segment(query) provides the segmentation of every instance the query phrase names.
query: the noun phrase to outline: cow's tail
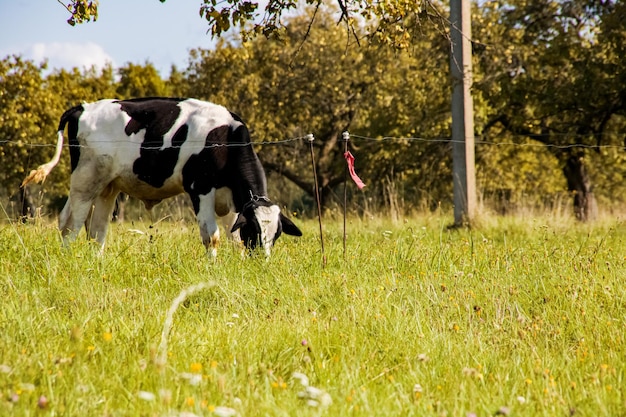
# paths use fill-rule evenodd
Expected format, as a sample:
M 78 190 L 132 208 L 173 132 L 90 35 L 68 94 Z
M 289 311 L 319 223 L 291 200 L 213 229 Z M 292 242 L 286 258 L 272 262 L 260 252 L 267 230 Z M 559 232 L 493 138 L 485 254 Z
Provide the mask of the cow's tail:
M 63 147 L 64 137 L 64 130 L 69 118 L 69 112 L 66 112 L 61 118 L 57 133 L 57 141 L 54 155 L 50 161 L 41 165 L 36 169 L 31 171 L 27 177 L 23 181 L 21 185 L 22 188 L 31 182 L 42 183 L 52 170 L 59 162 Z

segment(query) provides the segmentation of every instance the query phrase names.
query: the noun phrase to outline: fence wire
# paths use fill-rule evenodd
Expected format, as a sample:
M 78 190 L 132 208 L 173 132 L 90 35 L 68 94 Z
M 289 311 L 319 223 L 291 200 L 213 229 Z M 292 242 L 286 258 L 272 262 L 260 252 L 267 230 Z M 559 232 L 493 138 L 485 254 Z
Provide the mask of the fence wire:
M 522 139 L 532 139 L 532 141 L 524 143 L 508 141 L 501 142 L 483 139 L 483 136 L 475 136 L 474 141 L 475 145 L 498 146 L 510 146 L 524 148 L 574 149 L 574 148 L 595 150 L 606 149 L 621 149 L 626 150 L 626 139 L 624 145 L 597 145 L 578 143 L 564 144 L 545 143 L 537 139 L 553 137 L 585 138 L 589 136 L 561 134 L 563 135 L 537 135 L 530 138 L 524 135 L 515 135 L 511 137 Z M 351 142 L 375 142 L 382 143 L 386 142 L 409 143 L 413 142 L 450 144 L 455 143 L 462 143 L 462 141 L 456 141 L 447 136 L 426 138 L 427 137 L 397 137 L 391 136 L 371 137 L 353 134 L 348 134 Z M 311 135 L 309 135 L 271 141 L 252 141 L 248 143 L 205 143 L 204 148 L 257 146 L 276 146 L 308 141 Z M 36 143 L 19 140 L 4 139 L 0 141 L 0 145 L 12 145 L 33 148 L 55 148 L 57 143 Z M 169 148 L 181 148 L 186 145 L 173 145 L 169 143 L 148 146 L 144 143 L 134 142 L 120 143 L 120 146 L 139 146 L 143 149 L 154 150 Z M 71 145 L 64 143 L 63 147 L 87 147 L 84 145 Z M 100 143 L 119 143 L 118 141 L 100 141 Z

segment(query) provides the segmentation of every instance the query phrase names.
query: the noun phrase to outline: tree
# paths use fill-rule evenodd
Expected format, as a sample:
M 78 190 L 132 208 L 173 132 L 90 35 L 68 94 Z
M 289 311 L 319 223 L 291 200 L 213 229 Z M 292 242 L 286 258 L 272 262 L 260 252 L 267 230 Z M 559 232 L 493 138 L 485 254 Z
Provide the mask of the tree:
M 137 64 L 129 63 L 117 70 L 119 77 L 116 90 L 116 97 L 123 98 L 145 97 L 154 96 L 165 96 L 169 95 L 168 86 L 166 82 L 161 78 L 158 71 L 153 64 L 147 62 L 142 66 Z
M 39 65 L 18 56 L 10 56 L 0 60 L 0 150 L 0 157 L 3 162 L 0 172 L 2 192 L 10 195 L 17 191 L 22 180 L 30 169 L 50 159 L 54 149 L 53 142 L 55 138 L 60 115 L 68 108 L 82 102 L 111 96 L 114 90 L 113 70 L 109 66 L 100 71 L 93 69 L 80 72 L 76 69 L 70 72 L 64 70 L 55 72 L 44 78 L 45 62 Z M 68 158 L 62 158 L 59 167 L 53 171 L 45 185 L 48 197 L 36 197 L 38 205 L 49 202 L 67 193 L 69 174 Z
M 332 15 L 318 11 L 314 26 L 309 28 L 310 15 L 293 17 L 288 23 L 282 38 L 279 42 L 259 38 L 247 43 L 220 41 L 214 50 L 194 50 L 187 74 L 191 92 L 196 96 L 224 104 L 244 117 L 252 129 L 255 142 L 272 142 L 313 133 L 318 176 L 323 205 L 327 205 L 335 187 L 344 181 L 344 170 L 342 134 L 346 130 L 367 136 L 445 136 L 449 130 L 450 109 L 446 67 L 441 71 L 441 62 L 446 62 L 448 48 L 443 38 L 436 30 L 413 48 L 411 54 L 394 51 L 374 44 L 359 48 L 350 42 L 351 37 L 334 22 Z M 443 143 L 367 141 L 356 145 L 361 150 L 357 163 L 360 171 L 371 178 L 394 179 L 401 175 L 417 184 L 433 181 L 429 186 L 416 185 L 417 198 L 436 200 L 441 197 L 423 196 L 432 190 L 438 170 L 450 171 L 445 162 L 439 159 L 442 153 L 450 153 Z M 265 167 L 287 178 L 311 196 L 314 192 L 313 179 L 308 167 L 308 144 L 301 142 L 287 151 L 285 146 L 263 146 L 258 150 Z M 429 59 L 420 59 L 428 53 Z
M 400 48 L 408 48 L 413 38 L 421 36 L 421 31 L 416 22 L 431 13 L 440 18 L 436 8 L 432 7 L 430 0 L 384 0 L 372 1 L 350 0 L 305 0 L 305 4 L 319 9 L 328 6 L 339 10 L 336 19 L 338 23 L 343 23 L 356 40 L 364 36 L 375 38 L 379 41 Z M 248 0 L 231 0 L 225 1 L 203 0 L 199 10 L 200 17 L 207 21 L 210 33 L 216 37 L 220 37 L 236 27 L 245 40 L 262 33 L 265 37 L 280 37 L 290 16 L 299 6 L 299 0 L 269 0 L 261 12 L 259 6 L 261 2 Z M 98 0 L 73 0 L 67 5 L 58 0 L 70 14 L 68 24 L 73 25 L 98 20 Z M 166 0 L 159 0 L 162 4 Z
M 52 122 L 52 112 L 49 108 L 53 100 L 52 94 L 44 90 L 44 80 L 41 73 L 46 67 L 45 63 L 37 65 L 18 56 L 8 56 L 0 61 L 0 159 L 2 163 L 1 179 L 0 183 L 1 193 L 5 196 L 9 196 L 19 193 L 19 186 L 28 168 L 23 165 L 25 161 L 41 161 L 47 153 L 45 148 L 33 146 L 33 139 L 38 137 L 46 130 L 46 126 Z
M 624 100 L 624 86 L 614 81 L 614 73 L 624 73 L 624 64 L 618 60 L 607 62 L 607 56 L 616 56 L 617 42 L 601 42 L 602 37 L 611 40 L 615 31 L 623 33 L 625 28 L 610 23 L 622 7 L 613 2 L 544 0 L 538 1 L 515 0 L 506 2 L 486 2 L 479 12 L 482 24 L 476 25 L 482 32 L 475 34 L 481 45 L 476 45 L 478 65 L 483 75 L 475 87 L 489 103 L 491 110 L 484 122 L 484 133 L 500 126 L 517 137 L 527 137 L 544 144 L 561 163 L 568 187 L 573 196 L 576 216 L 583 221 L 593 218 L 595 203 L 594 190 L 589 173 L 592 169 L 587 162 L 590 147 L 596 147 L 597 154 L 603 152 L 597 145 L 617 144 L 619 128 L 623 128 Z
M 180 96 L 184 95 L 187 88 L 184 76 L 175 66 L 172 66 L 169 78 L 164 80 L 151 62 L 145 62 L 144 65 L 129 63 L 117 69 L 119 79 L 116 83 L 115 92 L 115 97 L 125 99 L 138 97 L 171 96 Z
M 335 25 L 321 19 L 305 44 L 301 43 L 307 27 L 296 17 L 280 42 L 271 42 L 261 38 L 245 44 L 220 43 L 215 51 L 196 51 L 197 58 L 189 69 L 190 88 L 202 97 L 224 104 L 243 115 L 252 129 L 255 141 L 270 142 L 315 133 L 316 159 L 323 205 L 327 203 L 332 188 L 343 181 L 342 149 L 339 145 L 343 131 L 349 128 L 362 92 L 374 80 L 364 67 L 358 68 L 365 58 L 362 53 L 345 54 L 345 35 Z M 308 170 L 303 169 L 302 160 L 298 155 L 306 155 L 305 143 L 293 148 L 284 156 L 285 147 L 261 147 L 259 154 L 266 168 L 279 173 L 308 193 L 313 195 L 313 179 Z M 299 47 L 298 56 L 293 60 Z

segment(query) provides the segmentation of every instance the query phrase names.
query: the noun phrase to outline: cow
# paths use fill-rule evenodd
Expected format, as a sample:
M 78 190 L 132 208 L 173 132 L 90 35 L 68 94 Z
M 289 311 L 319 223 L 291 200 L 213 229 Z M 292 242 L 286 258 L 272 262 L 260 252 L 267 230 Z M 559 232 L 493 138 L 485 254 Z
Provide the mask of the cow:
M 61 116 L 57 134 L 56 150 L 52 160 L 34 170 L 23 180 L 22 187 L 31 182 L 42 182 L 59 161 L 64 141 L 64 131 L 67 124 L 71 171 L 69 198 L 58 218 L 64 244 L 75 239 L 84 225 L 90 238 L 95 240 L 104 248 L 105 237 L 118 194 L 122 192 L 143 201 L 148 210 L 165 199 L 185 192 L 189 195 L 196 215 L 203 244 L 212 256 L 216 257 L 220 234 L 216 217 L 225 217 L 227 235 L 251 251 L 260 246 L 268 257 L 272 246 L 281 233 L 296 236 L 302 236 L 300 229 L 280 211 L 279 207 L 268 199 L 265 172 L 252 146 L 248 129 L 240 117 L 219 105 L 191 98 L 148 97 L 127 100 L 107 99 L 72 107 Z

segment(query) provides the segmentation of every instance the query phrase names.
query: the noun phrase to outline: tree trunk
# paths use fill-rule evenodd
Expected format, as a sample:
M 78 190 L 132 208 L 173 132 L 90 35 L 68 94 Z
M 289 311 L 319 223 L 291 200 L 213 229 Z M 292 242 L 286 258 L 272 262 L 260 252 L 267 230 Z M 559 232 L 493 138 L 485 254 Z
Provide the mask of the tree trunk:
M 573 200 L 574 212 L 577 219 L 584 222 L 594 220 L 597 216 L 597 204 L 594 196 L 590 178 L 587 172 L 584 159 L 584 153 L 579 153 L 568 156 L 563 172 L 567 180 L 568 189 L 573 196 Z

